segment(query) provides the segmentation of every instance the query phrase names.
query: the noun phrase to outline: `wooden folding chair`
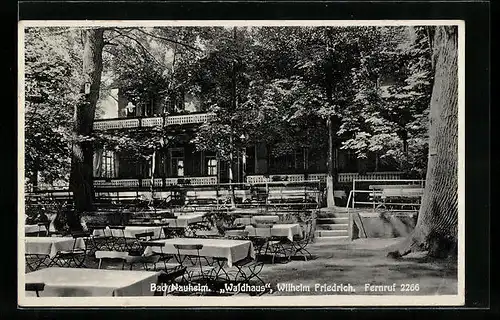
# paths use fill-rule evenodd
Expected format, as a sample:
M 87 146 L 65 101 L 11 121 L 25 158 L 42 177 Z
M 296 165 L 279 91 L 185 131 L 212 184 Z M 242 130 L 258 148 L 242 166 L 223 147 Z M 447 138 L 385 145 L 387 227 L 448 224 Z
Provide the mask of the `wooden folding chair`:
M 56 265 L 60 267 L 75 267 L 79 268 L 81 267 L 85 267 L 84 263 L 87 253 L 87 241 L 90 237 L 90 234 L 87 232 L 72 232 L 73 241 L 73 245 L 71 250 L 57 252 L 56 256 L 50 261 L 49 267 Z M 83 239 L 84 243 L 84 248 L 77 247 L 78 239 Z
M 210 279 L 211 274 L 214 268 L 209 265 L 202 265 L 202 256 L 200 256 L 200 251 L 204 246 L 201 244 L 174 244 L 174 248 L 177 248 L 177 253 L 176 258 L 179 263 L 182 267 L 186 267 L 186 271 L 185 275 L 184 280 L 188 282 L 207 283 Z M 192 254 L 194 250 L 197 254 Z M 190 260 L 190 263 L 186 262 Z
M 44 283 L 25 283 L 25 291 L 36 292 L 36 296 L 39 297 L 40 297 L 39 293 L 43 291 L 44 291 L 45 285 Z

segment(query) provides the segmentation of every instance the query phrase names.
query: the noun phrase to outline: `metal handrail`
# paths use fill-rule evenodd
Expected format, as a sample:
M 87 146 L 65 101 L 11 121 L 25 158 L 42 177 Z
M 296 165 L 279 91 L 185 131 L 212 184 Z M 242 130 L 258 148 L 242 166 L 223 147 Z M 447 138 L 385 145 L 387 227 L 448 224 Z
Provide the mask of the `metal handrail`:
M 372 208 L 375 209 L 380 205 L 402 205 L 400 206 L 409 205 L 419 206 L 422 204 L 418 203 L 408 203 L 392 202 L 388 203 L 377 201 L 375 201 L 375 195 L 377 194 L 381 194 L 381 193 L 374 190 L 351 190 L 349 193 L 348 199 L 346 204 L 346 208 L 349 213 L 349 208 L 355 209 L 355 203 L 362 204 L 368 204 L 372 205 Z M 373 194 L 373 200 L 369 202 L 365 201 L 359 201 L 355 202 L 354 199 L 356 193 L 364 193 Z M 408 210 L 401 209 L 396 211 L 408 211 L 412 212 L 416 210 Z M 349 206 L 352 201 L 352 207 Z

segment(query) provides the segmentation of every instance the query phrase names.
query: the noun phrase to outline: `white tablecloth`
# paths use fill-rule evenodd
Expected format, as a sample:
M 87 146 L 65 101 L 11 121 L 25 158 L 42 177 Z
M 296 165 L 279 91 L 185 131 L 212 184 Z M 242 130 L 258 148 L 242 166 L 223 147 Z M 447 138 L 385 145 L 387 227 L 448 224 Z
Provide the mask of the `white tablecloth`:
M 31 233 L 42 232 L 46 232 L 47 230 L 45 226 L 46 225 L 40 225 L 42 226 L 36 225 L 25 225 L 25 233 Z
M 168 223 L 168 227 L 186 227 L 190 224 L 191 224 L 204 221 L 203 220 L 204 214 L 187 214 L 183 215 L 179 215 L 176 219 L 166 218 L 161 220 L 162 223 Z
M 249 257 L 253 259 L 255 258 L 255 254 L 252 242 L 245 240 L 213 239 L 193 238 L 170 238 L 172 239 L 156 240 L 155 242 L 163 243 L 164 247 L 161 248 L 157 247 L 147 247 L 145 253 L 147 255 L 151 253 L 162 253 L 175 255 L 179 253 L 173 244 L 201 244 L 204 246 L 200 251 L 200 256 L 219 258 L 225 258 L 229 267 L 231 267 L 234 263 L 246 258 Z M 186 253 L 196 255 L 198 251 L 194 250 L 181 250 L 181 254 Z
M 287 237 L 291 241 L 293 241 L 293 235 L 301 235 L 301 229 L 299 224 L 274 224 L 271 229 L 263 228 L 255 228 L 252 226 L 246 226 L 245 229 L 248 233 L 249 236 L 255 236 L 268 237 L 272 236 L 281 237 Z
M 234 224 L 236 224 L 249 225 L 253 223 L 257 223 L 257 220 L 269 222 L 279 222 L 280 219 L 279 216 L 273 215 L 261 215 L 257 216 L 254 216 L 250 218 L 236 218 L 234 222 Z
M 153 238 L 159 238 L 163 233 L 162 227 L 158 226 L 126 226 L 124 230 L 114 229 L 112 230 L 107 227 L 103 230 L 104 229 L 97 229 L 93 231 L 93 236 L 100 236 L 104 235 L 107 236 L 122 237 L 124 236 L 128 238 L 135 238 L 136 234 L 148 232 L 154 232 Z
M 25 253 L 30 254 L 47 255 L 52 258 L 60 251 L 65 251 L 72 250 L 74 245 L 75 239 L 68 237 L 25 237 Z M 80 238 L 76 240 L 75 249 L 85 249 L 85 244 L 84 239 Z
M 92 269 L 80 268 L 45 268 L 25 275 L 25 282 L 30 283 L 42 282 L 45 283 L 44 291 L 40 292 L 40 297 L 55 297 L 112 296 L 151 296 L 155 293 L 150 290 L 150 285 L 157 282 L 158 275 L 162 272 L 118 270 Z M 27 297 L 35 294 L 27 291 Z

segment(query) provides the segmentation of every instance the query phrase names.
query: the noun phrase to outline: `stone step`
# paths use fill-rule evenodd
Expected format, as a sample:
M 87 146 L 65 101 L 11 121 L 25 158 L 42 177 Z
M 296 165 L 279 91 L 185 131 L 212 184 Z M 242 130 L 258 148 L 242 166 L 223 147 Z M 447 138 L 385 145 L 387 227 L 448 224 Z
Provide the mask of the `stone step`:
M 315 236 L 318 237 L 323 237 L 342 236 L 348 236 L 348 230 L 316 230 L 315 232 Z
M 317 218 L 316 220 L 316 224 L 348 224 L 348 220 L 349 221 L 347 217 L 343 217 L 339 218 Z
M 319 218 L 333 218 L 337 217 L 341 218 L 348 217 L 348 213 L 346 212 L 341 212 L 323 211 L 319 211 L 321 212 L 317 212 L 316 217 Z
M 349 210 L 345 207 L 334 207 L 332 208 L 321 208 L 320 211 L 323 212 L 332 212 L 341 213 L 345 213 Z
M 318 237 L 314 239 L 314 242 L 317 243 L 333 243 L 344 242 L 348 242 L 350 241 L 348 236 L 327 236 L 323 237 Z
M 316 226 L 316 230 L 348 230 L 348 224 L 343 224 L 343 223 L 341 224 L 317 224 Z

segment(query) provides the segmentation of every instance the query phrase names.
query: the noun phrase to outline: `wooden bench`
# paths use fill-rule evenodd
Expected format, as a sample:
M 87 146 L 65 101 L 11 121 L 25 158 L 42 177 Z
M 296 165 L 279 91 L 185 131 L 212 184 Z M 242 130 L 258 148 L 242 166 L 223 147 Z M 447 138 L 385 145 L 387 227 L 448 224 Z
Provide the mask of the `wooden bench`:
M 217 205 L 217 201 L 220 204 L 227 202 L 229 199 L 229 190 L 220 190 L 217 195 L 217 190 L 191 190 L 186 192 L 185 201 L 185 205 L 205 205 L 203 206 Z
M 382 203 L 378 205 L 378 208 L 395 208 L 399 207 L 400 210 L 402 210 L 409 207 L 411 211 L 415 211 L 419 209 L 421 199 L 424 193 L 424 188 L 419 186 L 413 187 L 387 186 L 381 189 L 379 196 L 382 202 Z
M 407 184 L 405 185 L 371 185 L 370 184 L 369 189 L 373 191 L 369 193 L 370 200 L 373 201 L 380 199 L 384 196 L 384 190 L 393 190 L 391 191 L 385 191 L 386 195 L 391 196 L 391 194 L 395 194 L 393 195 L 396 196 L 405 192 L 403 191 L 398 191 L 401 190 L 408 190 L 406 189 L 414 190 L 418 190 L 423 188 L 419 185 L 411 184 Z M 409 190 L 408 194 L 412 194 L 414 192 Z
M 318 204 L 319 200 L 319 191 L 305 188 L 297 187 L 288 187 L 286 188 L 282 187 L 276 188 L 271 186 L 268 193 L 267 200 L 269 204 L 278 204 L 276 205 L 285 204 L 291 204 L 289 205 L 298 204 L 302 204 L 306 205 L 313 204 Z

